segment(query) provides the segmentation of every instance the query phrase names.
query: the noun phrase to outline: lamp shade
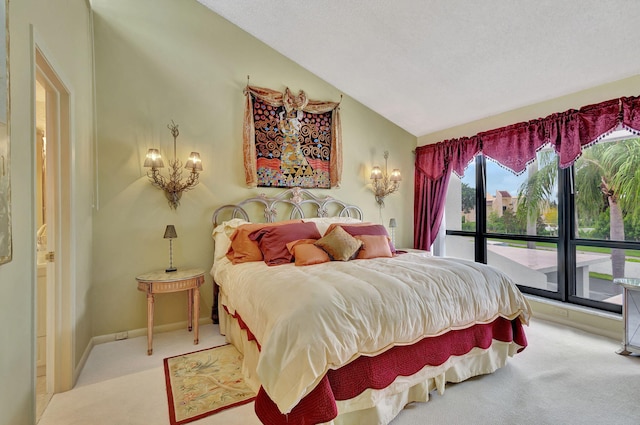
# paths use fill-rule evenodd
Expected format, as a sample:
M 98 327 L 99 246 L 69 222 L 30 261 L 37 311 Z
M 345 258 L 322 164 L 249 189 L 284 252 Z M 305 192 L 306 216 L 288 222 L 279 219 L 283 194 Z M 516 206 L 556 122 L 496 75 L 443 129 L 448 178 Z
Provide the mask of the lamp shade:
M 144 167 L 159 168 L 163 168 L 164 166 L 161 156 L 158 149 L 149 149 L 147 153 L 145 158 Z
M 391 174 L 390 179 L 390 181 L 394 182 L 398 182 L 401 181 L 401 174 L 399 169 L 394 169 Z
M 371 172 L 370 180 L 377 180 L 382 178 L 382 172 L 379 166 L 374 166 Z
M 395 218 L 391 218 L 389 222 L 389 227 L 392 228 L 396 228 L 397 226 L 396 220 Z
M 169 239 L 177 238 L 177 234 L 174 225 L 167 225 L 165 230 L 164 237 L 164 238 Z
M 185 168 L 187 169 L 191 169 L 194 171 L 202 171 L 202 164 L 200 156 L 201 155 L 197 152 L 191 152 L 191 153 L 186 163 Z

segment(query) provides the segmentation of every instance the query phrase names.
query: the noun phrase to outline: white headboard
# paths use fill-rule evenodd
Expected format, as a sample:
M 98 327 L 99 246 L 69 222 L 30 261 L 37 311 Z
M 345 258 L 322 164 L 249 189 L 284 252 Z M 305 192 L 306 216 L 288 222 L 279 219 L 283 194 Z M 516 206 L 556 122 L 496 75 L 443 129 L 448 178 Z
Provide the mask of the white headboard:
M 278 217 L 284 217 L 290 219 L 316 217 L 327 217 L 332 216 L 351 217 L 362 220 L 363 214 L 359 207 L 345 203 L 330 196 L 322 197 L 315 196 L 308 190 L 295 187 L 284 191 L 273 197 L 268 197 L 265 193 L 242 201 L 236 204 L 228 204 L 220 207 L 213 212 L 212 220 L 214 227 L 226 219 L 239 218 L 252 222 L 250 215 L 245 208 L 252 204 L 259 204 L 263 211 L 263 216 L 259 221 L 276 222 Z M 305 214 L 306 205 L 311 205 L 314 215 Z M 284 210 L 279 212 L 280 206 Z

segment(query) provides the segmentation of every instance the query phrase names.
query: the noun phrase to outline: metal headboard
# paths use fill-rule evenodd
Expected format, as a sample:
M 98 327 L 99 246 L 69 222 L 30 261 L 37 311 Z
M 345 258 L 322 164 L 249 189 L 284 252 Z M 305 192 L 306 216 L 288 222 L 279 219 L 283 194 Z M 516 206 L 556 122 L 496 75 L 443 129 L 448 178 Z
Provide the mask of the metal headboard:
M 241 218 L 251 222 L 249 215 L 244 207 L 254 203 L 262 204 L 264 211 L 264 218 L 268 223 L 275 222 L 278 216 L 278 206 L 282 204 L 291 210 L 288 219 L 306 218 L 303 207 L 310 204 L 315 207 L 316 217 L 329 217 L 329 207 L 337 208 L 337 213 L 333 216 L 346 217 L 352 217 L 362 220 L 363 216 L 362 210 L 357 206 L 347 204 L 330 196 L 322 197 L 316 196 L 307 190 L 295 187 L 286 190 L 274 197 L 269 197 L 264 193 L 257 196 L 244 200 L 237 204 L 230 204 L 219 207 L 213 214 L 212 219 L 214 227 L 218 225 L 220 217 L 226 215 L 232 218 Z

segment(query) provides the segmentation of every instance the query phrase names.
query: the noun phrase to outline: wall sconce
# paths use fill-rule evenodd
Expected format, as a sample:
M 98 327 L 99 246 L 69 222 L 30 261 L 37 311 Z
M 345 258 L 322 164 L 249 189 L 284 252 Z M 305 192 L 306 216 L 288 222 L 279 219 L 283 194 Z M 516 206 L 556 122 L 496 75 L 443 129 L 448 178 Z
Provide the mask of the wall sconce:
M 393 169 L 390 176 L 387 171 L 387 163 L 389 155 L 388 151 L 384 151 L 385 165 L 384 174 L 379 166 L 374 166 L 371 172 L 371 178 L 375 198 L 380 207 L 384 207 L 384 198 L 395 191 L 399 188 L 399 183 L 401 180 L 401 174 L 399 169 Z
M 190 174 L 185 183 L 182 183 L 182 162 L 177 159 L 176 150 L 176 140 L 179 134 L 178 127 L 173 121 L 167 126 L 173 137 L 174 159 L 169 161 L 169 178 L 167 179 L 160 174 L 158 169 L 164 167 L 163 161 L 158 149 L 149 149 L 143 166 L 152 169 L 147 175 L 154 186 L 164 191 L 171 208 L 176 210 L 183 192 L 190 190 L 198 184 L 199 180 L 199 172 L 203 170 L 199 152 L 191 152 L 191 153 L 184 168 L 191 170 Z
M 174 266 L 173 268 L 172 259 L 172 239 L 177 238 L 177 234 L 174 225 L 167 225 L 165 230 L 164 237 L 162 238 L 169 239 L 170 244 L 170 248 L 169 252 L 170 256 L 170 263 L 169 268 L 166 269 L 165 272 L 174 272 L 177 270 Z

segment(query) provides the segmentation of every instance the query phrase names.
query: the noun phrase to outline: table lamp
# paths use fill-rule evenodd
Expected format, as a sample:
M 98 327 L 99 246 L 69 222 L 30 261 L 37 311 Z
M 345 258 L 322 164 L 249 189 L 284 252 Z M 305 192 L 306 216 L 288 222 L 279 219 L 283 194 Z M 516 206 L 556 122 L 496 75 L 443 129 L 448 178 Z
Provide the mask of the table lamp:
M 396 220 L 395 218 L 391 218 L 389 222 L 389 227 L 391 230 L 391 241 L 394 246 L 395 246 L 395 229 L 397 226 Z
M 164 271 L 169 272 L 174 272 L 177 270 L 174 266 L 173 268 L 172 259 L 172 239 L 177 238 L 177 234 L 174 225 L 167 225 L 165 230 L 164 237 L 165 239 L 169 239 L 170 245 L 170 251 L 169 249 L 170 257 L 170 263 L 169 267 Z

